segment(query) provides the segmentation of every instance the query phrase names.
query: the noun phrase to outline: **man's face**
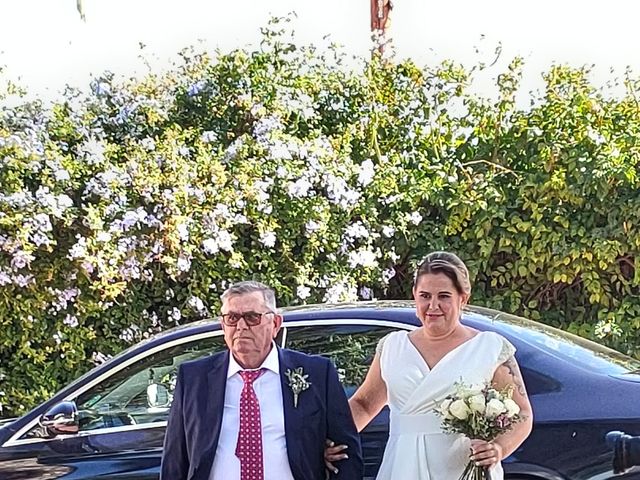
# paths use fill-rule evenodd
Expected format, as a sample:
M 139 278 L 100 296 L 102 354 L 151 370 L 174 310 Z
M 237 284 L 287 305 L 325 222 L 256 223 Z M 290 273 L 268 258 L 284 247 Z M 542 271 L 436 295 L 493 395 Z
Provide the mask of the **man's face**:
M 237 324 L 232 326 L 226 325 L 223 320 L 222 324 L 225 341 L 229 349 L 238 363 L 245 368 L 258 368 L 269 353 L 272 346 L 272 341 L 277 334 L 282 323 L 282 317 L 274 313 L 266 313 L 271 311 L 265 304 L 262 292 L 252 292 L 245 294 L 232 296 L 226 299 L 222 306 L 222 314 L 242 314 L 250 312 L 262 314 L 260 324 L 253 326 L 249 326 L 244 318 L 240 318 Z

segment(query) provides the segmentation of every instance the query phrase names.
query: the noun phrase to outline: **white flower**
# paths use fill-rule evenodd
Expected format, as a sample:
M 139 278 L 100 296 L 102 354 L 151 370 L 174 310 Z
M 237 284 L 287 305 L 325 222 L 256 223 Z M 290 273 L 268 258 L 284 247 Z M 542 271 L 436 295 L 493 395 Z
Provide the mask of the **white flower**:
M 202 247 L 205 252 L 206 253 L 210 255 L 218 253 L 220 249 L 219 245 L 217 240 L 213 238 L 206 238 L 202 243 Z
M 25 267 L 30 265 L 31 261 L 35 258 L 32 254 L 19 250 L 14 253 L 11 261 L 11 265 L 14 270 L 18 270 Z
M 587 135 L 591 141 L 597 145 L 601 145 L 605 143 L 606 143 L 606 138 L 599 132 L 595 130 L 591 127 L 588 127 L 587 131 Z
M 85 159 L 88 163 L 92 165 L 96 165 L 100 164 L 104 162 L 105 146 L 103 142 L 94 138 L 90 138 L 78 147 L 78 151 Z
M 288 160 L 292 159 L 291 151 L 289 150 L 289 146 L 279 141 L 276 142 L 276 143 L 269 146 L 269 158 L 273 160 L 279 160 L 277 161 Z
M 96 239 L 97 241 L 105 243 L 111 241 L 112 237 L 112 236 L 109 232 L 101 231 L 97 234 Z
M 183 255 L 180 255 L 177 262 L 177 266 L 178 270 L 182 272 L 186 272 L 190 270 L 191 264 L 191 259 Z
M 345 180 L 330 174 L 325 174 L 323 178 L 327 189 L 327 198 L 334 203 L 340 205 L 343 209 L 356 204 L 360 197 L 360 193 L 349 188 Z
M 75 259 L 85 257 L 87 254 L 87 242 L 85 237 L 77 236 L 78 240 L 69 251 L 68 257 L 71 259 Z
M 371 300 L 373 297 L 373 292 L 369 287 L 363 286 L 360 290 L 360 296 L 365 300 Z
M 233 236 L 226 230 L 220 230 L 218 233 L 218 244 L 221 250 L 227 251 L 229 252 L 233 251 Z
M 97 365 L 99 365 L 107 361 L 112 357 L 104 354 L 100 352 L 93 352 L 92 357 L 91 357 L 93 362 Z
M 369 159 L 368 159 L 361 163 L 358 178 L 358 183 L 363 186 L 367 186 L 372 182 L 375 175 L 375 170 L 373 162 Z
M 77 317 L 73 315 L 69 314 L 68 313 L 63 321 L 64 324 L 69 326 L 73 328 L 77 327 L 79 323 Z
M 32 241 L 36 246 L 48 245 L 52 242 L 51 241 L 47 235 L 42 233 L 37 232 L 39 233 L 31 234 L 30 237 Z
M 343 281 L 336 283 L 327 289 L 323 301 L 326 303 L 335 303 L 343 301 L 347 302 L 350 301 L 357 301 L 357 289 L 355 286 L 351 286 L 347 285 Z
M 199 297 L 195 296 L 191 296 L 187 302 L 189 306 L 193 308 L 196 312 L 201 313 L 205 311 L 206 309 L 204 303 Z
M 13 283 L 19 286 L 24 288 L 25 287 L 31 283 L 35 283 L 33 275 L 27 275 L 19 274 L 13 276 Z
M 438 411 L 441 413 L 445 420 L 446 419 L 451 419 L 455 418 L 451 415 L 450 409 L 451 403 L 454 401 L 450 398 L 447 398 L 443 401 L 442 401 L 438 407 Z
M 188 240 L 190 235 L 189 232 L 189 228 L 187 223 L 181 223 L 177 225 L 177 230 L 179 237 L 182 241 L 186 241 Z
M 506 410 L 507 416 L 510 418 L 520 413 L 520 408 L 518 404 L 513 400 L 509 398 L 508 398 L 503 401 Z
M 421 214 L 415 211 L 409 215 L 408 220 L 415 225 L 419 225 L 423 218 Z
M 296 291 L 297 295 L 301 300 L 305 300 L 307 298 L 311 295 L 311 291 L 309 287 L 301 285 L 299 285 Z
M 388 284 L 391 278 L 392 278 L 396 275 L 396 271 L 392 268 L 384 269 L 381 275 L 381 279 L 383 283 Z
M 271 132 L 282 129 L 283 128 L 282 124 L 278 118 L 273 116 L 269 116 L 260 119 L 254 126 L 253 131 L 255 138 L 259 141 L 263 142 L 267 140 Z
M 182 318 L 182 316 L 181 312 L 177 307 L 173 307 L 168 313 L 169 318 L 177 322 Z
M 382 230 L 382 232 L 385 237 L 390 238 L 394 236 L 395 232 L 395 228 L 391 226 L 384 226 Z
M 213 131 L 204 131 L 201 135 L 201 141 L 204 143 L 212 143 L 216 141 L 217 139 L 217 134 Z
M 453 401 L 449 407 L 449 412 L 456 418 L 460 420 L 465 420 L 471 412 L 466 404 L 463 400 L 460 399 Z
M 471 410 L 482 414 L 485 410 L 486 403 L 484 395 L 480 393 L 481 394 L 472 395 L 468 400 L 469 405 Z
M 57 181 L 68 181 L 70 178 L 69 172 L 65 169 L 63 168 L 55 169 L 54 176 Z
M 203 79 L 192 84 L 188 87 L 187 92 L 188 96 L 192 97 L 197 95 L 205 88 L 206 84 L 206 83 Z
M 485 413 L 486 416 L 491 419 L 496 417 L 500 414 L 506 411 L 505 403 L 496 398 L 489 400 L 486 406 Z
M 357 266 L 361 266 L 367 268 L 373 268 L 377 266 L 377 258 L 375 253 L 368 250 L 358 250 L 360 251 L 350 252 L 348 261 L 351 268 L 356 268 Z
M 274 246 L 276 241 L 276 237 L 275 233 L 271 231 L 267 231 L 260 236 L 260 240 L 259 241 L 265 246 L 270 248 Z
M 305 225 L 305 229 L 308 234 L 311 234 L 315 232 L 321 228 L 321 224 L 313 220 L 308 220 Z
M 289 182 L 288 187 L 288 193 L 290 197 L 300 198 L 308 196 L 309 190 L 313 187 L 312 183 L 308 181 L 306 177 L 302 177 L 294 182 Z
M 364 238 L 369 237 L 369 232 L 362 222 L 358 221 L 353 224 L 348 226 L 345 231 L 345 236 L 351 239 Z
M 276 176 L 279 178 L 285 178 L 289 175 L 288 174 L 287 168 L 281 165 L 276 169 Z
M 156 146 L 155 142 L 152 138 L 148 137 L 141 141 L 141 144 L 144 149 L 148 151 L 152 151 L 155 150 Z

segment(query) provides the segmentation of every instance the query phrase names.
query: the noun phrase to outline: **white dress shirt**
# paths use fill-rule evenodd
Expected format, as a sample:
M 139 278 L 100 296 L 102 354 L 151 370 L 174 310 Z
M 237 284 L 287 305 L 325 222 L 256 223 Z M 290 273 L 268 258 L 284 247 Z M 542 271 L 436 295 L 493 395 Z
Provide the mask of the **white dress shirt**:
M 263 452 L 264 480 L 294 480 L 288 461 L 284 423 L 283 400 L 277 348 L 274 344 L 260 368 L 265 369 L 264 373 L 254 381 L 253 385 L 260 407 Z M 230 353 L 221 430 L 209 480 L 240 480 L 240 462 L 235 453 L 240 424 L 239 411 L 240 396 L 244 383 L 238 372 L 243 369 Z

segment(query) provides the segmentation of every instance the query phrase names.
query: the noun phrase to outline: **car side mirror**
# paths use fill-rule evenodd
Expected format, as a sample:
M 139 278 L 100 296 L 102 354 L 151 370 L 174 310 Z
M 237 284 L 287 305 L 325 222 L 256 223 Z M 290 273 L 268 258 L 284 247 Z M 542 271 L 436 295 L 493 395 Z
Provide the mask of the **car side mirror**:
M 150 408 L 156 408 L 169 407 L 170 405 L 171 399 L 168 388 L 165 385 L 157 383 L 150 383 L 147 387 L 147 403 Z
M 39 421 L 40 425 L 50 436 L 65 435 L 78 433 L 79 429 L 79 422 L 77 406 L 74 401 L 64 401 L 56 404 L 40 417 Z

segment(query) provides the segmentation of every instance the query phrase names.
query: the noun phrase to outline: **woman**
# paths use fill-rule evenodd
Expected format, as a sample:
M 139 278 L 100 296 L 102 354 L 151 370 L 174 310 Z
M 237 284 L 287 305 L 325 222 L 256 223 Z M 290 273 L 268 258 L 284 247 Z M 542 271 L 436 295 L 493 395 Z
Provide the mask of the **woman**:
M 364 382 L 350 400 L 350 407 L 359 432 L 388 404 L 390 408 L 390 434 L 377 480 L 417 479 L 425 480 L 455 479 L 460 477 L 470 457 L 479 465 L 489 467 L 492 480 L 503 480 L 501 461 L 513 452 L 529 435 L 532 425 L 532 412 L 520 371 L 514 357 L 515 348 L 504 338 L 494 332 L 481 332 L 460 324 L 461 313 L 469 298 L 471 289 L 467 267 L 456 255 L 446 252 L 433 252 L 426 257 L 416 272 L 413 289 L 417 315 L 422 325 L 412 332 L 397 331 L 382 339 Z M 446 396 L 454 392 L 456 382 L 475 385 L 491 382 L 499 389 L 513 387 L 513 399 L 520 407 L 524 421 L 515 424 L 513 429 L 490 442 L 475 439 L 471 441 L 462 435 L 443 433 L 440 419 L 433 410 Z M 331 462 L 344 458 L 341 445 L 326 449 L 326 459 Z

